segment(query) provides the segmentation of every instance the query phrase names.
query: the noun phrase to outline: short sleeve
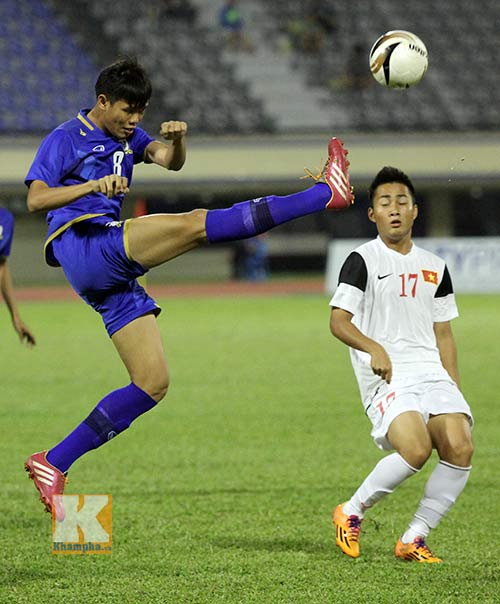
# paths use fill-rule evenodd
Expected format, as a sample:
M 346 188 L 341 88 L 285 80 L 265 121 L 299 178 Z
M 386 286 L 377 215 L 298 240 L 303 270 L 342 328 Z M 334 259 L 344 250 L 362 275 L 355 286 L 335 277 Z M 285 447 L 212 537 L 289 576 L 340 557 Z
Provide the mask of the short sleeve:
M 446 265 L 444 266 L 443 277 L 437 288 L 434 299 L 433 318 L 434 322 L 444 322 L 449 321 L 455 318 L 459 315 L 453 290 L 452 280 Z
M 447 266 L 445 265 L 442 279 L 437 289 L 435 296 L 436 298 L 448 296 L 448 295 L 453 293 L 453 287 L 452 282 Z
M 357 311 L 362 301 L 367 283 L 367 271 L 366 264 L 362 256 L 357 252 L 352 252 L 345 261 L 341 269 L 339 277 L 339 284 L 330 302 L 330 306 L 340 308 L 349 312 L 354 315 Z
M 458 309 L 456 304 L 455 297 L 453 293 L 438 298 L 434 298 L 433 317 L 433 322 L 444 322 L 449 321 L 459 316 Z
M 361 255 L 357 252 L 352 252 L 345 261 L 341 269 L 339 276 L 339 284 L 344 283 L 356 287 L 362 291 L 365 291 L 367 282 L 368 275 L 365 261 Z
M 34 160 L 25 179 L 25 184 L 29 187 L 34 180 L 40 180 L 46 183 L 50 187 L 58 186 L 62 177 L 69 171 L 74 161 L 74 155 L 73 146 L 70 138 L 64 130 L 60 129 L 56 129 L 43 140 L 38 150 Z
M 4 258 L 9 256 L 11 249 L 14 230 L 14 219 L 12 215 L 9 211 L 0 208 L 0 257 Z
M 138 128 L 134 133 L 133 149 L 134 157 L 134 164 L 140 163 L 144 161 L 144 155 L 146 147 L 155 139 L 150 136 L 147 132 L 140 128 Z

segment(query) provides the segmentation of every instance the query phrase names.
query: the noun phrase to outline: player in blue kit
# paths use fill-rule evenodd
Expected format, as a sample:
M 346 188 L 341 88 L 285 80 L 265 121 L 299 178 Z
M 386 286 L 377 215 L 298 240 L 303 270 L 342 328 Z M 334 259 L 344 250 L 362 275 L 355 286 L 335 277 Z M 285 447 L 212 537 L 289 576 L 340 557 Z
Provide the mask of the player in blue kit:
M 32 332 L 23 321 L 19 313 L 15 297 L 10 270 L 8 263 L 8 258 L 10 254 L 14 230 L 14 218 L 12 214 L 4 208 L 0 208 L 0 290 L 5 301 L 11 316 L 13 326 L 21 341 L 31 346 L 35 345 L 35 338 Z
M 165 396 L 169 383 L 169 372 L 156 319 L 161 309 L 135 280 L 150 269 L 201 245 L 249 238 L 295 218 L 326 209 L 340 210 L 349 207 L 353 201 L 345 149 L 338 139 L 332 138 L 328 147 L 329 157 L 321 173 L 313 177 L 317 182 L 309 189 L 286 197 L 270 196 L 242 202 L 226 209 L 214 210 L 199 209 L 180 214 L 156 214 L 120 221 L 121 205 L 131 185 L 133 165 L 140 162 L 154 163 L 169 170 L 180 170 L 185 162 L 187 124 L 179 120 L 161 123 L 160 133 L 167 142 L 154 141 L 139 125 L 151 95 L 151 83 L 143 68 L 134 59 L 124 59 L 109 66 L 100 73 L 95 86 L 96 102 L 93 108 L 81 110 L 76 117 L 62 124 L 43 140 L 25 180 L 29 188 L 27 202 L 30 211 L 47 211 L 48 235 L 45 245 L 46 261 L 53 266 L 61 266 L 74 290 L 101 315 L 108 333 L 130 376 L 130 383 L 104 397 L 81 424 L 52 449 L 31 455 L 24 464 L 48 512 L 54 510 L 57 519 L 65 518 L 60 496 L 64 491 L 65 474 L 76 459 L 122 432 L 139 416 L 152 408 Z

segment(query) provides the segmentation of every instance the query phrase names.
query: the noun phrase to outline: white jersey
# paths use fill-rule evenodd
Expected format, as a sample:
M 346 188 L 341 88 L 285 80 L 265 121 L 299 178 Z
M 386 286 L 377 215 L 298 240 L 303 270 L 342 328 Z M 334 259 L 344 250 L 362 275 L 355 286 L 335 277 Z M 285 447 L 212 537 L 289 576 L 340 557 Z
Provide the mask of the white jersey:
M 381 344 L 387 352 L 393 365 L 393 380 L 425 376 L 452 381 L 442 365 L 433 328 L 433 323 L 449 321 L 458 315 L 451 279 L 443 259 L 413 244 L 410 252 L 404 255 L 389 248 L 378 238 L 362 245 L 352 252 L 344 263 L 339 276 L 339 284 L 329 304 L 347 311 L 353 315 L 353 324 L 365 335 Z M 350 348 L 350 354 L 364 406 L 368 406 L 371 393 L 384 382 L 371 371 L 371 358 L 369 354 Z

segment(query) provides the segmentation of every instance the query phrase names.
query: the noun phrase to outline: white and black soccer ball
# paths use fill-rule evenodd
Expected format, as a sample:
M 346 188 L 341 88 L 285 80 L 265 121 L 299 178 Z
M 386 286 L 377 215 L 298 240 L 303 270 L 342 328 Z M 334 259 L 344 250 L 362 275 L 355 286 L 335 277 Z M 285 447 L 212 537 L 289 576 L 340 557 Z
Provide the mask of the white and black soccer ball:
M 428 53 L 425 45 L 419 37 L 409 31 L 395 30 L 386 33 L 378 38 L 371 48 L 369 56 L 371 74 L 379 84 L 392 88 L 407 88 L 420 82 L 428 67 Z

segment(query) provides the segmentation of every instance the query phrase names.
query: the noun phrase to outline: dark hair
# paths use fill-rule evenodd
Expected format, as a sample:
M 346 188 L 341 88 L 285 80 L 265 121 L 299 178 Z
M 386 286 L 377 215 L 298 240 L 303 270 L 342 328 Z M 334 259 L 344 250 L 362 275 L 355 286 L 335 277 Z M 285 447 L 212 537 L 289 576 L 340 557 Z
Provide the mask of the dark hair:
M 369 188 L 369 193 L 370 205 L 373 205 L 373 200 L 375 192 L 378 186 L 389 183 L 399 183 L 407 186 L 412 196 L 414 202 L 415 200 L 415 189 L 409 177 L 402 171 L 394 167 L 386 166 L 380 170 L 373 180 Z
M 106 96 L 111 103 L 121 100 L 126 101 L 132 108 L 143 110 L 147 105 L 150 99 L 152 92 L 152 87 L 150 79 L 145 70 L 138 62 L 135 58 L 127 57 L 113 63 L 101 71 L 96 82 L 95 87 L 96 98 L 102 94 Z

